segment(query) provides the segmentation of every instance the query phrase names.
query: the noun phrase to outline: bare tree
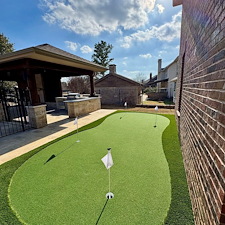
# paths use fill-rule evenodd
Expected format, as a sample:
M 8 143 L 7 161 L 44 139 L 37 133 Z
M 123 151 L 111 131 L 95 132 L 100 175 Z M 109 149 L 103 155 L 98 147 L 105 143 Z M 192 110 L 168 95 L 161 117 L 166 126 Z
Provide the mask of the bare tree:
M 81 76 L 77 77 L 71 77 L 68 82 L 68 86 L 71 91 L 77 93 L 90 93 L 90 82 L 89 77 L 85 76 Z
M 143 83 L 146 79 L 146 75 L 143 74 L 143 73 L 140 73 L 136 74 L 136 75 L 134 79 L 136 82 Z

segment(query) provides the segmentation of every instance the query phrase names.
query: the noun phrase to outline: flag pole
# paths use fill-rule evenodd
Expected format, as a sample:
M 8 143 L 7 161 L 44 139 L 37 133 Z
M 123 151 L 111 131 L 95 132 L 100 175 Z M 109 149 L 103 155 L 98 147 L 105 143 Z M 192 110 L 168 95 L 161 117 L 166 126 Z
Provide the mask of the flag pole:
M 76 119 L 77 129 L 77 142 L 76 140 L 77 143 L 80 142 L 78 135 L 78 114 L 79 113 L 75 112 Z
M 154 127 L 156 127 L 157 119 L 157 114 L 156 112 L 155 123 Z
M 109 183 L 109 194 L 110 192 L 110 168 L 108 169 Z M 109 153 L 111 152 L 111 148 L 106 149 L 108 150 L 108 152 L 107 165 L 109 162 Z
M 109 171 L 109 194 L 110 192 L 110 167 L 108 171 Z
M 126 110 L 127 108 L 127 102 L 125 100 L 124 106 Z
M 78 135 L 78 116 L 77 118 L 77 141 L 75 142 L 80 142 Z
M 109 192 L 106 194 L 106 198 L 109 199 L 113 198 L 114 196 L 114 195 L 111 191 L 110 193 L 111 185 L 110 173 L 110 169 L 111 165 L 108 169 L 108 173 L 109 183 Z M 111 155 L 111 148 L 107 148 L 108 152 L 107 157 L 107 164 L 108 166 L 110 162 L 109 155 Z
M 158 106 L 156 106 L 155 109 L 156 112 L 155 123 L 154 127 L 157 127 L 157 124 L 156 126 L 157 122 L 157 118 L 158 110 Z
M 76 133 L 77 135 L 76 134 L 77 138 L 77 141 L 75 142 L 80 142 L 78 135 L 78 117 L 76 117 L 74 121 L 74 125 L 77 125 L 77 129 Z

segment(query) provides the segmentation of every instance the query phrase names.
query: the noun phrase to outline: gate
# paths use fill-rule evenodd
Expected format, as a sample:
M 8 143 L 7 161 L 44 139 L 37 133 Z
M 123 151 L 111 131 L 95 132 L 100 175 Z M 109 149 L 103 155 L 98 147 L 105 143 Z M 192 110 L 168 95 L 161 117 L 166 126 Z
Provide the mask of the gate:
M 29 120 L 25 106 L 29 106 L 30 104 L 29 92 L 30 91 L 17 88 L 10 89 L 0 88 L 0 137 L 2 137 L 26 130 L 31 129 L 31 125 L 29 124 Z

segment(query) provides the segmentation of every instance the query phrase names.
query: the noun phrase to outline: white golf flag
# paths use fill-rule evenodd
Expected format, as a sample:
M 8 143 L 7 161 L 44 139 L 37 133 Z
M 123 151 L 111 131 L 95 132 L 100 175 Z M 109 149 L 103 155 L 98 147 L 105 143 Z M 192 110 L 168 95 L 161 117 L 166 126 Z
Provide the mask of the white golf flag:
M 158 106 L 157 107 L 156 105 L 155 110 L 158 111 Z
M 124 107 L 127 107 L 127 102 L 125 102 L 124 105 Z
M 76 125 L 78 122 L 77 116 L 74 121 L 74 125 Z
M 106 155 L 101 159 L 104 164 L 106 168 L 107 169 L 108 169 L 113 166 L 113 161 L 112 157 L 111 152 L 108 152 L 107 155 Z

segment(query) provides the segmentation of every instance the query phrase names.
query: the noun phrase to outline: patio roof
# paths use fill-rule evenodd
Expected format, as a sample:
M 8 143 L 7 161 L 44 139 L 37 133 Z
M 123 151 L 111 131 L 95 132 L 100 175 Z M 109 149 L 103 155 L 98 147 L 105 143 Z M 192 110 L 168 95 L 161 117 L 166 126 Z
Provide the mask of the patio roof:
M 98 84 L 107 79 L 110 77 L 115 77 L 131 84 L 134 86 L 141 86 L 142 84 L 138 82 L 135 81 L 123 76 L 116 73 L 110 73 L 106 75 L 100 79 L 95 82 L 95 84 Z
M 24 49 L 10 53 L 2 55 L 0 55 L 0 64 L 1 64 L 21 59 L 31 59 L 38 60 L 46 62 L 53 63 L 66 66 L 88 70 L 95 72 L 103 72 L 107 70 L 107 68 L 87 60 L 55 47 L 48 44 L 43 44 L 37 46 Z

